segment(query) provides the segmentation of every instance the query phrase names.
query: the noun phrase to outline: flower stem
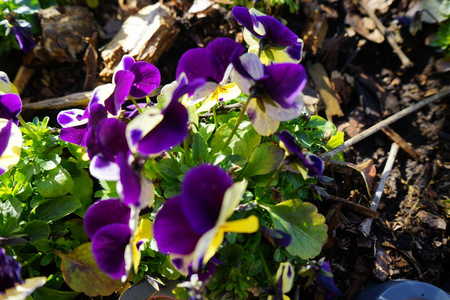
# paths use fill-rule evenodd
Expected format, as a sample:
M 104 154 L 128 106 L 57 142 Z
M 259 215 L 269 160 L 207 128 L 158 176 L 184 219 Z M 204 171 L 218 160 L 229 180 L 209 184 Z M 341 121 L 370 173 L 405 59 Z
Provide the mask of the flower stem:
M 42 257 L 42 252 L 38 252 L 38 253 L 31 257 L 20 265 L 23 267 L 24 267 L 30 264 L 40 257 L 41 255 Z
M 140 115 L 141 112 L 142 114 L 142 110 L 138 104 L 135 98 L 131 96 L 129 96 L 129 98 L 136 107 Z
M 242 121 L 245 114 L 246 109 L 250 100 L 249 98 L 241 110 L 240 115 L 239 115 L 234 127 L 231 132 L 228 138 L 225 142 L 221 150 L 222 153 L 229 145 L 239 126 Z
M 183 143 L 184 150 L 185 160 L 186 165 L 191 166 L 192 164 L 191 158 L 190 156 L 189 141 L 186 137 Z
M 216 108 L 217 107 L 213 106 L 213 115 L 214 123 L 215 127 L 213 128 L 217 129 L 218 125 L 217 115 L 216 111 Z
M 21 115 L 16 116 L 18 117 L 20 123 L 25 130 L 26 130 L 28 134 L 32 139 L 36 145 L 37 146 L 39 139 L 34 132 L 27 123 L 21 116 Z

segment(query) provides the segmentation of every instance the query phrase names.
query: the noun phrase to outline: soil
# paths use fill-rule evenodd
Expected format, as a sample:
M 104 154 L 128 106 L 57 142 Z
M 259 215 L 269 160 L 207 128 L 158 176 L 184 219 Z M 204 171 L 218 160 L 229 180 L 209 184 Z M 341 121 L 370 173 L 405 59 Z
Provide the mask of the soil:
M 450 246 L 448 225 L 450 210 L 450 111 L 447 98 L 443 97 L 428 106 L 397 121 L 390 126 L 414 151 L 409 154 L 400 148 L 386 185 L 378 208 L 379 218 L 374 220 L 369 235 L 362 235 L 358 226 L 368 216 L 353 203 L 368 207 L 379 181 L 393 142 L 382 130 L 343 151 L 345 160 L 362 168 L 364 164 L 375 167 L 366 173 L 370 188 L 370 194 L 365 185 L 361 173 L 347 166 L 327 165 L 328 175 L 334 178 L 334 184 L 328 192 L 334 197 L 315 204 L 326 218 L 329 229 L 329 238 L 320 256 L 330 261 L 336 284 L 345 295 L 344 299 L 353 299 L 368 283 L 378 283 L 399 278 L 417 280 L 433 284 L 450 293 Z M 266 11 L 281 17 L 292 30 L 305 40 L 305 55 L 302 63 L 305 67 L 315 63 L 322 63 L 331 82 L 331 88 L 342 109 L 343 115 L 334 114 L 332 120 L 339 129 L 344 131 L 348 139 L 383 119 L 426 98 L 447 90 L 450 82 L 450 72 L 441 72 L 436 66 L 444 56 L 443 52 L 427 45 L 429 37 L 438 30 L 438 24 L 422 23 L 422 28 L 413 36 L 407 26 L 398 26 L 394 33 L 403 40 L 399 43 L 406 56 L 413 62 L 414 66 L 404 67 L 389 43 L 372 41 L 373 26 L 368 23 L 360 23 L 368 14 L 354 1 L 323 1 L 307 0 L 299 2 L 301 8 L 295 13 L 290 13 L 288 6 L 278 6 Z M 176 14 L 180 32 L 173 47 L 162 56 L 156 64 L 162 74 L 162 84 L 174 81 L 176 65 L 181 55 L 188 49 L 205 45 L 214 38 L 226 36 L 242 41 L 241 27 L 234 21 L 228 10 L 216 4 L 203 13 L 187 14 L 190 2 L 165 2 Z M 22 63 L 31 67 L 34 73 L 22 94 L 23 101 L 31 103 L 82 91 L 87 67 L 83 62 L 83 49 L 72 62 L 41 61 L 32 54 L 25 55 L 17 50 L 0 59 L 0 68 L 13 79 Z M 120 7 L 112 0 L 102 0 L 99 9 L 93 10 L 95 22 L 94 31 L 103 31 L 98 40 L 97 49 L 106 44 L 119 28 L 122 20 L 137 9 L 125 4 Z M 396 19 L 404 15 L 412 1 L 378 1 L 387 5 L 383 12 L 375 12 L 386 27 L 392 29 Z M 49 115 L 54 123 L 58 111 L 50 109 L 24 112 L 25 119 Z M 316 292 L 315 287 L 306 288 L 299 286 L 301 299 L 326 299 L 324 295 Z M 308 81 L 308 92 L 314 101 L 318 98 L 317 82 Z M 327 118 L 324 106 L 319 101 L 318 114 Z M 138 8 L 151 2 L 138 1 Z M 311 8 L 317 8 L 317 14 L 311 13 Z M 99 55 L 98 72 L 102 63 Z

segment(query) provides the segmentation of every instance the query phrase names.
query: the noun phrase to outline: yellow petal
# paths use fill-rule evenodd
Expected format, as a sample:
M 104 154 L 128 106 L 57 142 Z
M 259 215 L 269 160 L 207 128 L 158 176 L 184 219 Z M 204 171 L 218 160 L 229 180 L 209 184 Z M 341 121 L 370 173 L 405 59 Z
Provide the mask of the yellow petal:
M 239 220 L 235 220 L 227 222 L 219 228 L 225 232 L 249 233 L 253 233 L 256 232 L 259 228 L 259 220 L 256 216 L 252 215 L 244 219 Z
M 216 223 L 218 225 L 224 224 L 228 218 L 232 215 L 236 207 L 238 206 L 247 186 L 247 181 L 243 179 L 243 181 L 235 183 L 229 188 L 226 190 L 222 204 L 219 217 Z
M 142 219 L 136 231 L 132 244 L 132 260 L 135 272 L 136 273 L 137 273 L 139 264 L 140 262 L 141 255 L 139 250 L 136 245 L 140 241 L 146 241 L 153 237 L 152 223 L 150 220 L 146 219 Z

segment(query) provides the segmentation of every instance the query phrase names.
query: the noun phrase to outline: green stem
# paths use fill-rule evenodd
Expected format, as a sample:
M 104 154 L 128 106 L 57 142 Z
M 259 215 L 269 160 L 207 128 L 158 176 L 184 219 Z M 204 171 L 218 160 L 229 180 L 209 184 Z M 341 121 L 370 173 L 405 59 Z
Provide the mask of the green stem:
M 135 98 L 131 96 L 129 96 L 129 98 L 136 107 L 140 115 L 142 112 L 142 110 L 138 104 Z
M 217 129 L 218 125 L 217 113 L 216 112 L 216 108 L 214 105 L 213 110 L 213 115 L 214 123 L 215 127 L 213 128 Z
M 246 109 L 250 100 L 249 98 L 241 110 L 240 114 L 233 129 L 221 150 L 222 153 L 229 145 L 239 126 L 242 121 L 245 114 Z
M 266 273 L 266 277 L 270 280 L 271 277 L 272 279 L 272 275 L 269 270 L 264 257 L 262 254 L 262 253 L 259 249 L 258 252 L 262 265 L 263 268 L 265 273 Z
M 185 155 L 185 161 L 186 165 L 190 166 L 192 165 L 191 156 L 190 158 L 190 153 L 189 142 L 188 137 L 184 140 L 183 144 Z
M 40 257 L 41 255 L 42 257 L 42 252 L 38 252 L 38 253 L 31 257 L 20 265 L 23 267 L 24 267 L 30 264 Z
M 279 174 L 280 173 L 283 166 L 283 162 L 277 169 L 275 173 L 272 176 L 269 181 L 264 188 L 264 190 L 267 190 L 268 186 L 269 188 L 271 184 L 274 180 Z
M 32 138 L 36 146 L 37 147 L 39 139 L 27 123 L 21 116 L 22 115 L 18 115 L 18 117 L 19 121 L 23 128 L 27 131 L 28 135 Z

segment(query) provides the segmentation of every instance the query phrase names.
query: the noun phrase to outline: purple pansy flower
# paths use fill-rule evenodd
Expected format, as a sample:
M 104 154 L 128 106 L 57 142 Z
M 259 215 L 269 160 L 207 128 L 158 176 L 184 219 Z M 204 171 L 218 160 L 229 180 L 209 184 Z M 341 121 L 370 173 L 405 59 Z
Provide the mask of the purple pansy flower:
M 278 20 L 273 17 L 265 15 L 253 8 L 249 10 L 244 7 L 236 6 L 232 9 L 232 13 L 237 22 L 244 26 L 244 38 L 249 46 L 249 52 L 258 54 L 264 64 L 268 64 L 272 61 L 281 62 L 289 62 L 296 63 L 300 62 L 302 54 L 303 41 L 295 34 Z
M 150 238 L 152 234 L 150 221 L 145 219 L 137 227 L 137 221 L 138 211 L 126 205 L 119 199 L 100 200 L 94 204 L 87 210 L 84 221 L 85 230 L 92 243 L 92 249 L 93 255 L 100 269 L 113 279 L 119 279 L 123 281 L 127 278 L 128 273 L 133 265 L 136 267 L 139 262 L 138 246 L 142 241 Z
M 45 284 L 47 278 L 43 277 L 36 277 L 24 280 L 22 280 L 21 275 L 21 267 L 19 263 L 12 257 L 6 254 L 4 249 L 0 247 L 0 299 L 25 299 L 29 295 L 37 288 Z
M 1 175 L 12 168 L 19 162 L 20 158 L 22 143 L 22 134 L 20 130 L 16 124 L 11 120 L 0 118 L 0 175 Z
M 186 107 L 178 101 L 184 94 L 192 95 L 198 87 L 204 83 L 204 79 L 196 79 L 188 84 L 187 80 L 185 76 L 181 76 L 179 83 L 172 95 L 171 101 L 164 109 L 160 110 L 153 107 L 145 109 L 142 113 L 135 118 L 127 125 L 126 134 L 129 146 L 133 153 L 136 153 L 142 156 L 149 156 L 158 154 L 171 148 L 179 144 L 184 140 L 188 133 L 188 113 Z
M 0 94 L 0 118 L 6 119 L 10 119 L 11 120 L 17 125 L 19 121 L 18 116 L 22 109 L 22 102 L 20 98 L 17 94 L 9 93 L 7 94 Z
M 233 63 L 235 68 L 235 80 L 240 89 L 245 93 L 249 95 L 246 111 L 255 130 L 260 134 L 266 136 L 275 133 L 279 126 L 280 121 L 287 121 L 298 117 L 301 113 L 304 105 L 302 91 L 306 83 L 306 72 L 303 66 L 298 64 L 286 63 L 274 64 L 267 66 L 263 65 L 255 54 L 251 53 L 247 53 L 235 59 Z
M 184 53 L 179 62 L 176 73 L 178 79 L 184 72 L 189 82 L 200 78 L 204 80 L 204 84 L 197 89 L 189 101 L 188 105 L 194 104 L 199 102 L 204 101 L 198 112 L 207 111 L 220 101 L 229 101 L 239 96 L 240 91 L 235 83 L 228 83 L 229 76 L 232 68 L 232 61 L 233 57 L 238 56 L 245 52 L 245 48 L 240 44 L 229 38 L 218 38 L 208 44 L 206 48 L 201 48 L 191 49 Z
M 186 274 L 190 263 L 195 273 L 203 264 L 208 262 L 222 244 L 225 232 L 254 233 L 258 228 L 258 219 L 254 215 L 242 220 L 227 221 L 237 207 L 246 188 L 246 181 L 234 183 L 226 172 L 217 166 L 209 165 L 200 165 L 190 170 L 185 176 L 182 186 L 181 194 L 166 201 L 156 216 L 154 226 L 154 237 L 161 252 L 170 254 L 174 265 L 177 269 Z
M 152 91 L 159 86 L 161 79 L 159 70 L 153 65 L 147 62 L 143 61 L 136 62 L 130 55 L 124 55 L 113 76 L 114 90 L 112 94 L 105 101 L 105 106 L 112 115 L 117 115 L 128 96 L 136 98 L 142 98 L 148 95 Z
M 276 134 L 280 140 L 284 145 L 290 155 L 287 162 L 291 165 L 294 165 L 301 168 L 297 168 L 302 174 L 305 177 L 321 177 L 323 173 L 324 167 L 324 163 L 322 159 L 318 156 L 309 153 L 303 154 L 302 149 L 297 142 L 295 138 L 290 132 L 284 130 Z
M 20 48 L 25 52 L 23 53 L 29 53 L 36 45 L 36 44 L 32 37 L 30 29 L 32 25 L 28 21 L 15 19 L 15 17 L 7 13 L 5 15 L 6 19 L 0 22 L 0 25 L 4 25 L 6 28 L 6 35 L 8 35 L 11 29 L 18 43 Z

